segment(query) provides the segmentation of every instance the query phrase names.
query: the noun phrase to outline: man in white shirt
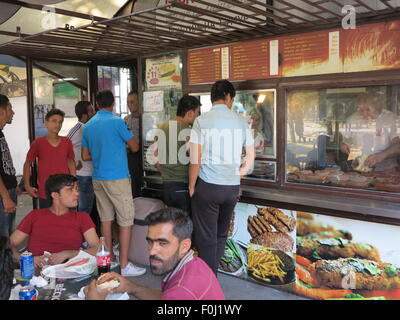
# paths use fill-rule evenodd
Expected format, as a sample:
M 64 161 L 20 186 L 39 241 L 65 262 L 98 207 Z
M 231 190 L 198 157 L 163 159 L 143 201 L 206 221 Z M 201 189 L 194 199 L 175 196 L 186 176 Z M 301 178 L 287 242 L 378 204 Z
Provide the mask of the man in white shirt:
M 72 142 L 75 156 L 75 160 L 77 169 L 77 173 L 79 193 L 78 211 L 86 212 L 90 214 L 93 206 L 94 196 L 92 177 L 93 166 L 91 161 L 82 161 L 81 154 L 81 149 L 83 126 L 95 115 L 95 111 L 91 103 L 87 101 L 79 101 L 75 107 L 75 112 L 78 118 L 78 122 L 69 132 L 67 136 Z
M 350 145 L 361 150 L 361 160 L 365 159 L 363 165 L 367 167 L 373 167 L 375 171 L 381 171 L 392 170 L 398 166 L 397 157 L 400 153 L 400 139 L 397 131 L 396 116 L 390 111 L 385 109 L 378 95 L 373 95 L 369 93 L 363 93 L 357 99 L 357 105 L 358 111 L 349 117 L 346 122 L 346 130 L 344 134 L 344 141 L 341 146 L 343 152 L 350 154 Z

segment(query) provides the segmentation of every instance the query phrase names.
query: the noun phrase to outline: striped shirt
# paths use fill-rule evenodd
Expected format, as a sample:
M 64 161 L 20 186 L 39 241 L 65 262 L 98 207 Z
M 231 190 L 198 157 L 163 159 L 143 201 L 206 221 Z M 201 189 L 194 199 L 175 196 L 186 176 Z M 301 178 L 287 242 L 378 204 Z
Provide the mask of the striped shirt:
M 83 161 L 81 157 L 82 132 L 83 130 L 84 125 L 82 122 L 78 122 L 73 128 L 71 128 L 67 136 L 72 142 L 75 156 L 75 161 L 78 166 L 78 161 L 80 161 L 83 167 L 79 170 L 77 170 L 77 175 L 80 176 L 92 176 L 93 169 L 92 162 L 90 161 Z

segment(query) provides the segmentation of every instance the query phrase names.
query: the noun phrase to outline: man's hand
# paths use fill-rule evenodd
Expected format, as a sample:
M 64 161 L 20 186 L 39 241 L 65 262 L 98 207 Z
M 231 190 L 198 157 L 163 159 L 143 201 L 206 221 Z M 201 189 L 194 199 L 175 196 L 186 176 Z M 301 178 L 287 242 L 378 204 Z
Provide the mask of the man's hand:
M 49 263 L 50 265 L 54 265 L 61 264 L 74 257 L 77 255 L 75 252 L 68 250 L 64 251 L 62 251 L 58 253 L 53 253 L 49 258 Z
M 84 288 L 85 298 L 87 300 L 105 300 L 107 296 L 109 293 L 108 291 L 104 292 L 99 292 L 97 289 L 96 282 L 98 281 L 94 280 L 89 284 L 89 285 Z
M 349 146 L 345 143 L 342 142 L 340 145 L 340 148 L 343 153 L 350 154 L 351 150 Z
M 126 293 L 124 292 L 131 293 L 132 291 L 132 287 L 133 283 L 124 277 L 117 273 L 113 272 L 109 272 L 104 275 L 103 276 L 97 284 L 101 284 L 108 281 L 116 278 L 119 280 L 120 284 L 118 287 L 110 291 L 109 293 Z
M 82 169 L 83 166 L 81 161 L 79 159 L 78 162 L 76 164 L 76 169 L 77 171 Z
M 193 187 L 189 186 L 188 188 L 189 192 L 189 196 L 192 198 L 194 194 L 195 190 L 195 189 L 194 185 Z
M 42 268 L 43 266 L 48 264 L 48 261 L 50 257 L 50 255 L 43 255 L 41 256 L 35 256 L 34 258 L 34 262 L 35 268 Z
M 16 205 L 12 199 L 8 196 L 9 197 L 3 197 L 3 201 L 4 213 L 14 213 L 16 209 Z
M 27 192 L 30 196 L 34 198 L 38 198 L 39 196 L 39 194 L 38 189 L 30 186 L 25 186 L 25 188 Z
M 368 156 L 364 163 L 365 166 L 369 167 L 373 167 L 377 164 L 381 162 L 385 159 L 385 154 L 382 152 L 378 152 L 378 153 Z

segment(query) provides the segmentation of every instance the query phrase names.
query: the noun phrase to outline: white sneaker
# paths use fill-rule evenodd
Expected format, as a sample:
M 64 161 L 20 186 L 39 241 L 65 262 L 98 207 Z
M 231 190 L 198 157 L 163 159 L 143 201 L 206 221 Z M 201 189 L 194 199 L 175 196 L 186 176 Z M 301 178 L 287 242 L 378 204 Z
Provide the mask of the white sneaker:
M 146 273 L 146 269 L 134 265 L 130 262 L 129 261 L 127 265 L 125 268 L 121 269 L 121 275 L 124 276 L 138 276 L 142 275 Z

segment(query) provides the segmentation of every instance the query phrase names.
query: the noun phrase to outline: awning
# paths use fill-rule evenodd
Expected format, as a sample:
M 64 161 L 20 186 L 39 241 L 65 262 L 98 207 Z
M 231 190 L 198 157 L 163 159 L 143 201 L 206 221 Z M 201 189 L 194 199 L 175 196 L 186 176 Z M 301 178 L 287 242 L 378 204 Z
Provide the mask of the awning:
M 272 1 L 258 0 L 200 0 L 190 1 L 186 4 L 180 1 L 173 1 L 169 4 L 113 18 L 98 21 L 94 19 L 91 23 L 75 29 L 60 28 L 32 35 L 22 34 L 20 39 L 0 45 L 0 53 L 13 55 L 94 61 L 114 61 L 132 58 L 139 55 L 154 54 L 182 49 L 208 46 L 251 39 L 340 27 L 344 16 L 341 9 L 346 5 L 352 5 L 356 11 L 356 23 L 360 24 L 399 17 L 400 11 L 400 3 L 396 0 L 299 0 L 295 1 L 277 0 Z

